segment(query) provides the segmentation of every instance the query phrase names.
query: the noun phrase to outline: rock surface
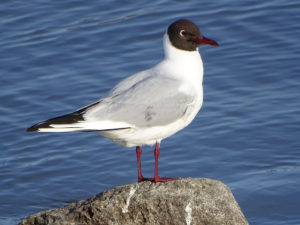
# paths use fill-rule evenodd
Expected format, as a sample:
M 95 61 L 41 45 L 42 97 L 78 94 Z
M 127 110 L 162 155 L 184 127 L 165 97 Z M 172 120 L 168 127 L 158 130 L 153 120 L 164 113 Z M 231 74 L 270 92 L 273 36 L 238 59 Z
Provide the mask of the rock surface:
M 140 225 L 145 224 L 154 225 L 158 224 L 167 225 L 180 225 L 184 224 L 189 225 L 243 225 L 248 223 L 228 187 L 219 181 L 203 178 L 187 178 L 163 183 L 153 183 L 148 181 L 117 187 L 99 194 L 87 200 L 80 201 L 61 208 L 44 211 L 30 216 L 22 221 L 20 225 L 122 225 Z

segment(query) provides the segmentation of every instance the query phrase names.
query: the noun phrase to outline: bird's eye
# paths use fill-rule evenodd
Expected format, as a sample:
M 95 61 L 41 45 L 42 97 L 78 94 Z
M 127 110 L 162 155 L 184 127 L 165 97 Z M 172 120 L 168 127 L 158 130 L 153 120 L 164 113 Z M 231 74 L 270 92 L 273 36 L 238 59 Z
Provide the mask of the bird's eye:
M 187 33 L 186 32 L 185 30 L 181 30 L 180 32 L 180 36 L 184 37 Z

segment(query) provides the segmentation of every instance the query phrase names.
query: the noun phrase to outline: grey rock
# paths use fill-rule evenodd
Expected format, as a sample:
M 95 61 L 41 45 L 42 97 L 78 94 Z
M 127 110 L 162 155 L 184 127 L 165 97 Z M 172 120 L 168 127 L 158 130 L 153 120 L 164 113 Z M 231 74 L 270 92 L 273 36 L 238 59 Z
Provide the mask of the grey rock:
M 30 216 L 22 221 L 19 225 L 121 225 L 140 225 L 145 224 L 154 225 L 158 224 L 167 225 L 180 225 L 246 225 L 248 223 L 241 210 L 228 187 L 219 181 L 203 178 L 186 178 L 164 183 L 155 183 L 148 181 L 117 187 L 99 194 L 87 200 L 80 201 L 61 208 L 44 211 Z

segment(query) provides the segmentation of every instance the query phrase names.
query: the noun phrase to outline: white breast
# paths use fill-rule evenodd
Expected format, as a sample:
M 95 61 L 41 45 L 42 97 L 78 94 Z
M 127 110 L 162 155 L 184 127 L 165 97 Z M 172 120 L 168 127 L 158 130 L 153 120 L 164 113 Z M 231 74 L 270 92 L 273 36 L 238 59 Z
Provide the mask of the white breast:
M 192 52 L 180 50 L 172 46 L 170 42 L 167 34 L 165 34 L 164 39 L 165 59 L 156 66 L 146 72 L 142 72 L 140 76 L 144 78 L 147 74 L 153 76 L 164 76 L 179 80 L 183 84 L 179 87 L 178 91 L 185 93 L 192 96 L 194 100 L 189 105 L 184 115 L 179 119 L 169 124 L 163 126 L 143 127 L 135 127 L 135 128 L 120 130 L 99 132 L 104 136 L 112 140 L 117 143 L 128 147 L 146 145 L 153 145 L 154 143 L 174 134 L 188 125 L 195 117 L 202 106 L 203 98 L 203 90 L 202 86 L 203 74 L 203 66 L 199 51 L 194 51 Z M 133 78 L 129 78 L 130 83 L 135 81 L 133 80 L 140 80 L 139 74 L 133 76 Z M 121 90 L 118 85 L 116 90 Z

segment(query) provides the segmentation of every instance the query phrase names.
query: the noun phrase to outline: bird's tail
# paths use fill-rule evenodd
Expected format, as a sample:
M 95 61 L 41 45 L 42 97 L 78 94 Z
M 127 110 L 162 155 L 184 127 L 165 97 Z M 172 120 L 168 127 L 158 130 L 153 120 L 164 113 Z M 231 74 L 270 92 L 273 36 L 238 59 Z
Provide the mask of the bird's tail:
M 86 107 L 75 112 L 61 116 L 50 119 L 36 124 L 28 128 L 26 132 L 62 132 L 85 131 L 104 131 L 115 130 L 128 129 L 134 127 L 129 124 L 124 122 L 112 121 L 108 120 L 90 121 L 86 120 L 83 116 L 87 109 Z
M 27 129 L 27 132 L 64 132 L 79 131 L 83 131 L 84 127 L 79 124 L 84 123 L 83 112 L 83 110 L 79 110 L 79 111 L 50 119 L 36 124 L 32 126 Z

